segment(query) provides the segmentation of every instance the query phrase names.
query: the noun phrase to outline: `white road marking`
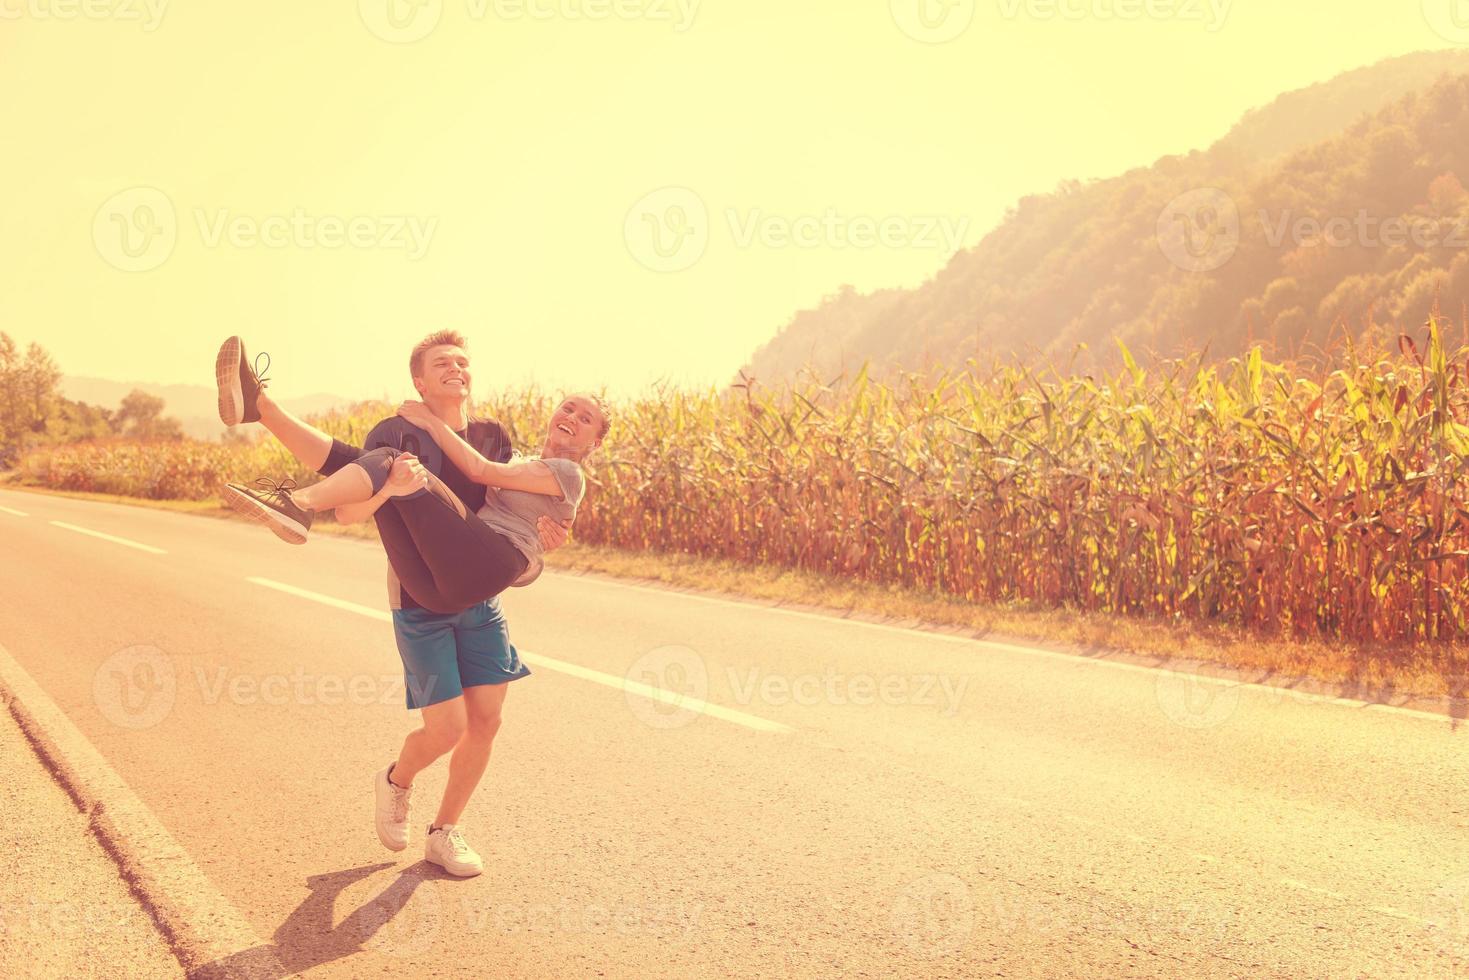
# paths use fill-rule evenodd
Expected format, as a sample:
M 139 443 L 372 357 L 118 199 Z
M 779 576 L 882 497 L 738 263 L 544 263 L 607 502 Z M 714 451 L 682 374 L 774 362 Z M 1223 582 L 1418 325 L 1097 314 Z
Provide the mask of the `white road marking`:
M 19 517 L 26 517 L 31 516 L 26 512 L 0 505 L 0 512 Z
M 792 732 L 789 726 L 735 710 L 564 661 L 521 650 L 522 656 L 528 663 L 606 686 L 638 696 L 688 709 L 693 712 L 760 731 L 780 733 Z M 245 579 L 251 583 L 332 607 L 382 621 L 392 621 L 391 613 L 264 578 L 251 576 Z
M 630 590 L 660 596 L 671 596 L 748 611 L 754 610 L 798 618 L 944 642 L 969 645 L 1028 656 L 1158 676 L 1179 676 L 1198 682 L 1230 688 L 1246 688 L 1266 693 L 1276 698 L 1289 698 L 1312 703 L 1378 711 L 1414 718 L 1452 724 L 1456 720 L 1442 713 L 1288 689 L 1280 686 L 1215 677 L 1209 675 L 1098 658 L 916 628 L 869 622 L 837 615 L 787 609 L 758 602 L 727 599 L 676 590 L 672 587 L 658 588 L 610 581 L 600 577 L 548 571 L 550 575 L 591 583 L 604 587 Z
M 185 851 L 89 741 L 11 655 L 0 646 L 0 686 L 10 699 L 10 711 L 30 736 L 40 741 L 52 769 L 89 816 L 94 833 L 120 866 L 123 875 L 149 903 L 149 910 L 177 940 L 192 972 L 207 964 L 234 963 L 234 976 L 282 977 L 286 975 L 271 945 L 262 943 L 235 907 L 213 885 Z
M 82 527 L 64 522 L 52 520 L 49 524 L 65 529 L 150 553 L 159 555 L 168 554 L 166 550 L 127 539 Z

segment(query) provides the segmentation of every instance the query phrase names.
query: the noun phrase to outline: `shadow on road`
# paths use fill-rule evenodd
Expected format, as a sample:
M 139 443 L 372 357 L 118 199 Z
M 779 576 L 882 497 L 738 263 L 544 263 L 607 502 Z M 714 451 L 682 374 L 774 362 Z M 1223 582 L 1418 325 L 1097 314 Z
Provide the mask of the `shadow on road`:
M 402 870 L 384 890 L 333 926 L 336 898 L 348 887 L 382 870 L 397 866 L 391 862 L 374 864 L 308 877 L 309 895 L 276 930 L 271 942 L 192 969 L 189 974 L 192 978 L 278 978 L 292 975 L 363 951 L 366 946 L 388 954 L 413 952 L 438 931 L 440 915 L 437 902 L 428 903 L 429 908 L 416 925 L 389 927 L 424 881 L 449 878 L 438 868 L 423 860 Z

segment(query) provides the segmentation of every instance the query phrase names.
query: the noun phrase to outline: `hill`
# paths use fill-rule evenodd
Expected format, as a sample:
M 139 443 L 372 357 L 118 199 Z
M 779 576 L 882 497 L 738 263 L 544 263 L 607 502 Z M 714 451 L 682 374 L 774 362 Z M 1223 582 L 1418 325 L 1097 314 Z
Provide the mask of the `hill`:
M 1440 297 L 1445 311 L 1456 315 L 1469 290 L 1469 219 L 1461 179 L 1469 179 L 1469 147 L 1462 139 L 1469 111 L 1469 50 L 1397 58 L 1285 96 L 1249 114 L 1211 149 L 1170 157 L 1109 180 L 1065 185 L 1052 194 L 1025 196 L 979 244 L 955 255 L 944 270 L 918 288 L 864 294 L 844 286 L 813 310 L 802 311 L 754 356 L 746 371 L 765 381 L 790 376 L 807 364 L 828 375 L 869 363 L 920 370 L 1013 351 L 1065 358 L 1084 348 L 1083 362 L 1112 356 L 1114 337 L 1136 348 L 1168 353 L 1210 346 L 1219 357 L 1238 352 L 1251 337 L 1274 342 L 1280 354 L 1298 353 L 1324 341 L 1338 323 L 1357 336 L 1377 325 L 1420 324 Z M 1219 254 L 1201 257 L 1190 252 L 1212 245 Z
M 198 439 L 218 439 L 227 430 L 218 418 L 216 390 L 212 387 L 197 385 L 164 385 L 141 382 L 121 382 L 105 379 L 67 375 L 61 378 L 59 389 L 66 398 L 108 408 L 115 409 L 126 395 L 136 389 L 164 399 L 164 414 L 178 418 L 186 435 Z M 349 406 L 357 400 L 317 392 L 303 397 L 281 400 L 281 406 L 298 415 L 307 416 Z

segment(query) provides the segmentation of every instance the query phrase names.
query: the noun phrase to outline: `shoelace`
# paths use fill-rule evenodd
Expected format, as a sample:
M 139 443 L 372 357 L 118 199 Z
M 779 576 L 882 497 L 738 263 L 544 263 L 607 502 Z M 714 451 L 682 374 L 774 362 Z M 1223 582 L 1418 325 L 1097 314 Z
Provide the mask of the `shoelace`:
M 295 481 L 291 479 L 276 481 L 269 478 L 260 478 L 254 481 L 254 485 L 262 489 L 265 495 L 283 503 L 288 502 L 289 492 L 298 488 Z
M 258 386 L 263 387 L 268 384 L 269 379 L 264 376 L 269 369 L 271 362 L 270 354 L 262 351 L 257 353 L 252 372 L 255 376 L 255 381 Z M 260 367 L 260 363 L 263 357 L 265 363 L 264 367 Z
M 468 854 L 469 848 L 467 844 L 464 840 L 458 828 L 457 827 L 446 832 L 446 842 L 457 858 Z
M 401 823 L 407 821 L 408 813 L 409 799 L 411 788 L 402 788 L 397 786 L 389 781 L 392 789 L 393 801 L 392 817 L 394 823 Z

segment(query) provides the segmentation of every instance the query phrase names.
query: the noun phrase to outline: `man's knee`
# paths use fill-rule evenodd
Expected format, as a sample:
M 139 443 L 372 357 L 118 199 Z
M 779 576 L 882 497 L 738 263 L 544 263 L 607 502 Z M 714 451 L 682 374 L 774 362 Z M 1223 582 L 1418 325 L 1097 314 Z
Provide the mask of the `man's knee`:
M 445 752 L 453 748 L 468 730 L 469 722 L 461 702 L 457 710 L 447 709 L 439 713 L 431 719 L 425 718 L 424 730 L 430 744 L 436 751 Z
M 467 733 L 469 737 L 481 741 L 488 742 L 493 741 L 502 724 L 502 715 L 499 711 L 491 713 L 471 713 L 468 720 Z

